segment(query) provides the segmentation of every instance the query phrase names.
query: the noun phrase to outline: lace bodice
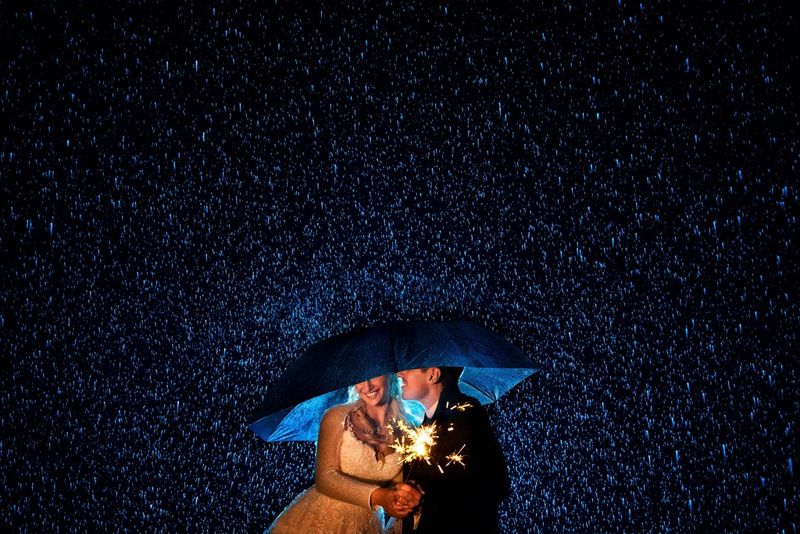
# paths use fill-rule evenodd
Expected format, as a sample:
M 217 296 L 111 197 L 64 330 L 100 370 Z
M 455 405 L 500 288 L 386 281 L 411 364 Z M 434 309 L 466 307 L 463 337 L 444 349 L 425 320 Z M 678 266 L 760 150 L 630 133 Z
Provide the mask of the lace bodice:
M 318 442 L 315 480 L 318 491 L 330 497 L 370 509 L 370 495 L 376 488 L 396 479 L 400 481 L 402 477 L 402 467 L 397 460 L 397 454 L 389 454 L 383 462 L 375 459 L 375 451 L 368 445 L 358 440 L 352 432 L 345 429 L 345 418 L 354 405 L 346 404 L 333 407 L 326 412 L 321 424 Z
M 343 473 L 363 480 L 380 481 L 388 481 L 393 479 L 402 468 L 397 453 L 392 453 L 386 456 L 384 461 L 377 460 L 374 448 L 356 438 L 351 430 L 343 429 L 342 442 L 340 450 L 340 468 Z

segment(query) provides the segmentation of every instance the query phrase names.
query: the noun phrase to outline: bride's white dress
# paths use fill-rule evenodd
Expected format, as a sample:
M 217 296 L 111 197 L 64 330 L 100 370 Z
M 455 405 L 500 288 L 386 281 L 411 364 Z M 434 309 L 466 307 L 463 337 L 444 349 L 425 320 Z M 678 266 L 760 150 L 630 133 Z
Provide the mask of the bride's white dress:
M 402 466 L 395 452 L 387 455 L 383 461 L 377 459 L 373 448 L 357 438 L 353 432 L 345 427 L 345 419 L 353 404 L 334 406 L 324 416 L 320 430 L 317 453 L 316 478 L 317 484 L 298 495 L 266 531 L 275 534 L 356 534 L 397 534 L 401 532 L 402 522 L 388 517 L 389 521 L 385 523 L 382 508 L 374 512 L 369 506 L 369 496 L 375 488 L 402 481 Z

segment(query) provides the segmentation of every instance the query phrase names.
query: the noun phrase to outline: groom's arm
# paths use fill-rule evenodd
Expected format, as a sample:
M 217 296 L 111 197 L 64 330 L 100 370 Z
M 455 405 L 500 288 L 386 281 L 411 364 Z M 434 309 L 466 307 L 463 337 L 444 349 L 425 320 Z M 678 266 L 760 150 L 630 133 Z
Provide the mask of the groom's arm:
M 479 463 L 483 471 L 481 477 L 487 485 L 487 489 L 498 503 L 505 499 L 508 495 L 510 490 L 510 481 L 504 455 L 491 424 L 487 412 L 480 406 L 473 414 L 474 420 L 474 435 L 477 441 L 476 446 L 479 456 L 484 459 Z

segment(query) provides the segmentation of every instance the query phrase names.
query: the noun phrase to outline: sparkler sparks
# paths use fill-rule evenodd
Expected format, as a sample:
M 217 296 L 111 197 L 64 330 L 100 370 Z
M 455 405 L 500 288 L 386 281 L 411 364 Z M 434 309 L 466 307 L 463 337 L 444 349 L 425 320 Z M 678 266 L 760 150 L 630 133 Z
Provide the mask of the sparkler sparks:
M 457 463 L 465 467 L 463 461 L 466 455 L 462 454 L 463 448 L 464 450 L 465 445 L 462 445 L 458 451 L 452 453 L 445 458 L 449 460 L 447 464 L 445 465 L 446 467 L 454 463 Z
M 435 422 L 415 428 L 410 427 L 406 422 L 400 419 L 396 419 L 386 427 L 392 430 L 394 426 L 398 437 L 391 446 L 398 454 L 401 463 L 410 463 L 416 460 L 424 460 L 428 465 L 432 465 L 431 460 L 433 449 L 437 442 L 438 434 L 438 429 Z M 446 468 L 452 464 L 459 464 L 465 467 L 464 460 L 466 456 L 463 452 L 465 444 L 458 450 L 444 457 L 449 461 L 445 464 Z M 469 403 L 452 406 L 452 409 L 458 409 L 462 411 L 472 406 Z M 437 461 L 436 466 L 440 473 L 445 474 L 441 464 Z M 449 431 L 453 429 L 452 424 L 447 430 Z
M 438 435 L 438 430 L 435 423 L 428 425 L 424 425 L 417 428 L 411 428 L 403 420 L 396 420 L 394 424 L 401 433 L 398 439 L 391 446 L 398 454 L 402 463 L 407 463 L 417 460 L 423 460 L 430 465 L 431 450 L 436 443 Z
M 465 402 L 463 403 L 459 403 L 449 407 L 452 410 L 453 410 L 464 412 L 466 409 L 474 407 L 469 402 Z M 449 406 L 449 402 L 448 405 Z

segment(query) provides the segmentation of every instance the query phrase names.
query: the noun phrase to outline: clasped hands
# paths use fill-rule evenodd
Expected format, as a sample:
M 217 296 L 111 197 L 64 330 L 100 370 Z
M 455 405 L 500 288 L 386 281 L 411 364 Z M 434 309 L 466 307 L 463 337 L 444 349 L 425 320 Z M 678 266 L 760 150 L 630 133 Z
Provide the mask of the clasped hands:
M 371 498 L 372 504 L 382 506 L 385 512 L 389 515 L 399 519 L 407 518 L 420 503 L 423 493 L 419 487 L 410 483 L 399 483 L 391 488 L 377 488 L 372 494 Z

